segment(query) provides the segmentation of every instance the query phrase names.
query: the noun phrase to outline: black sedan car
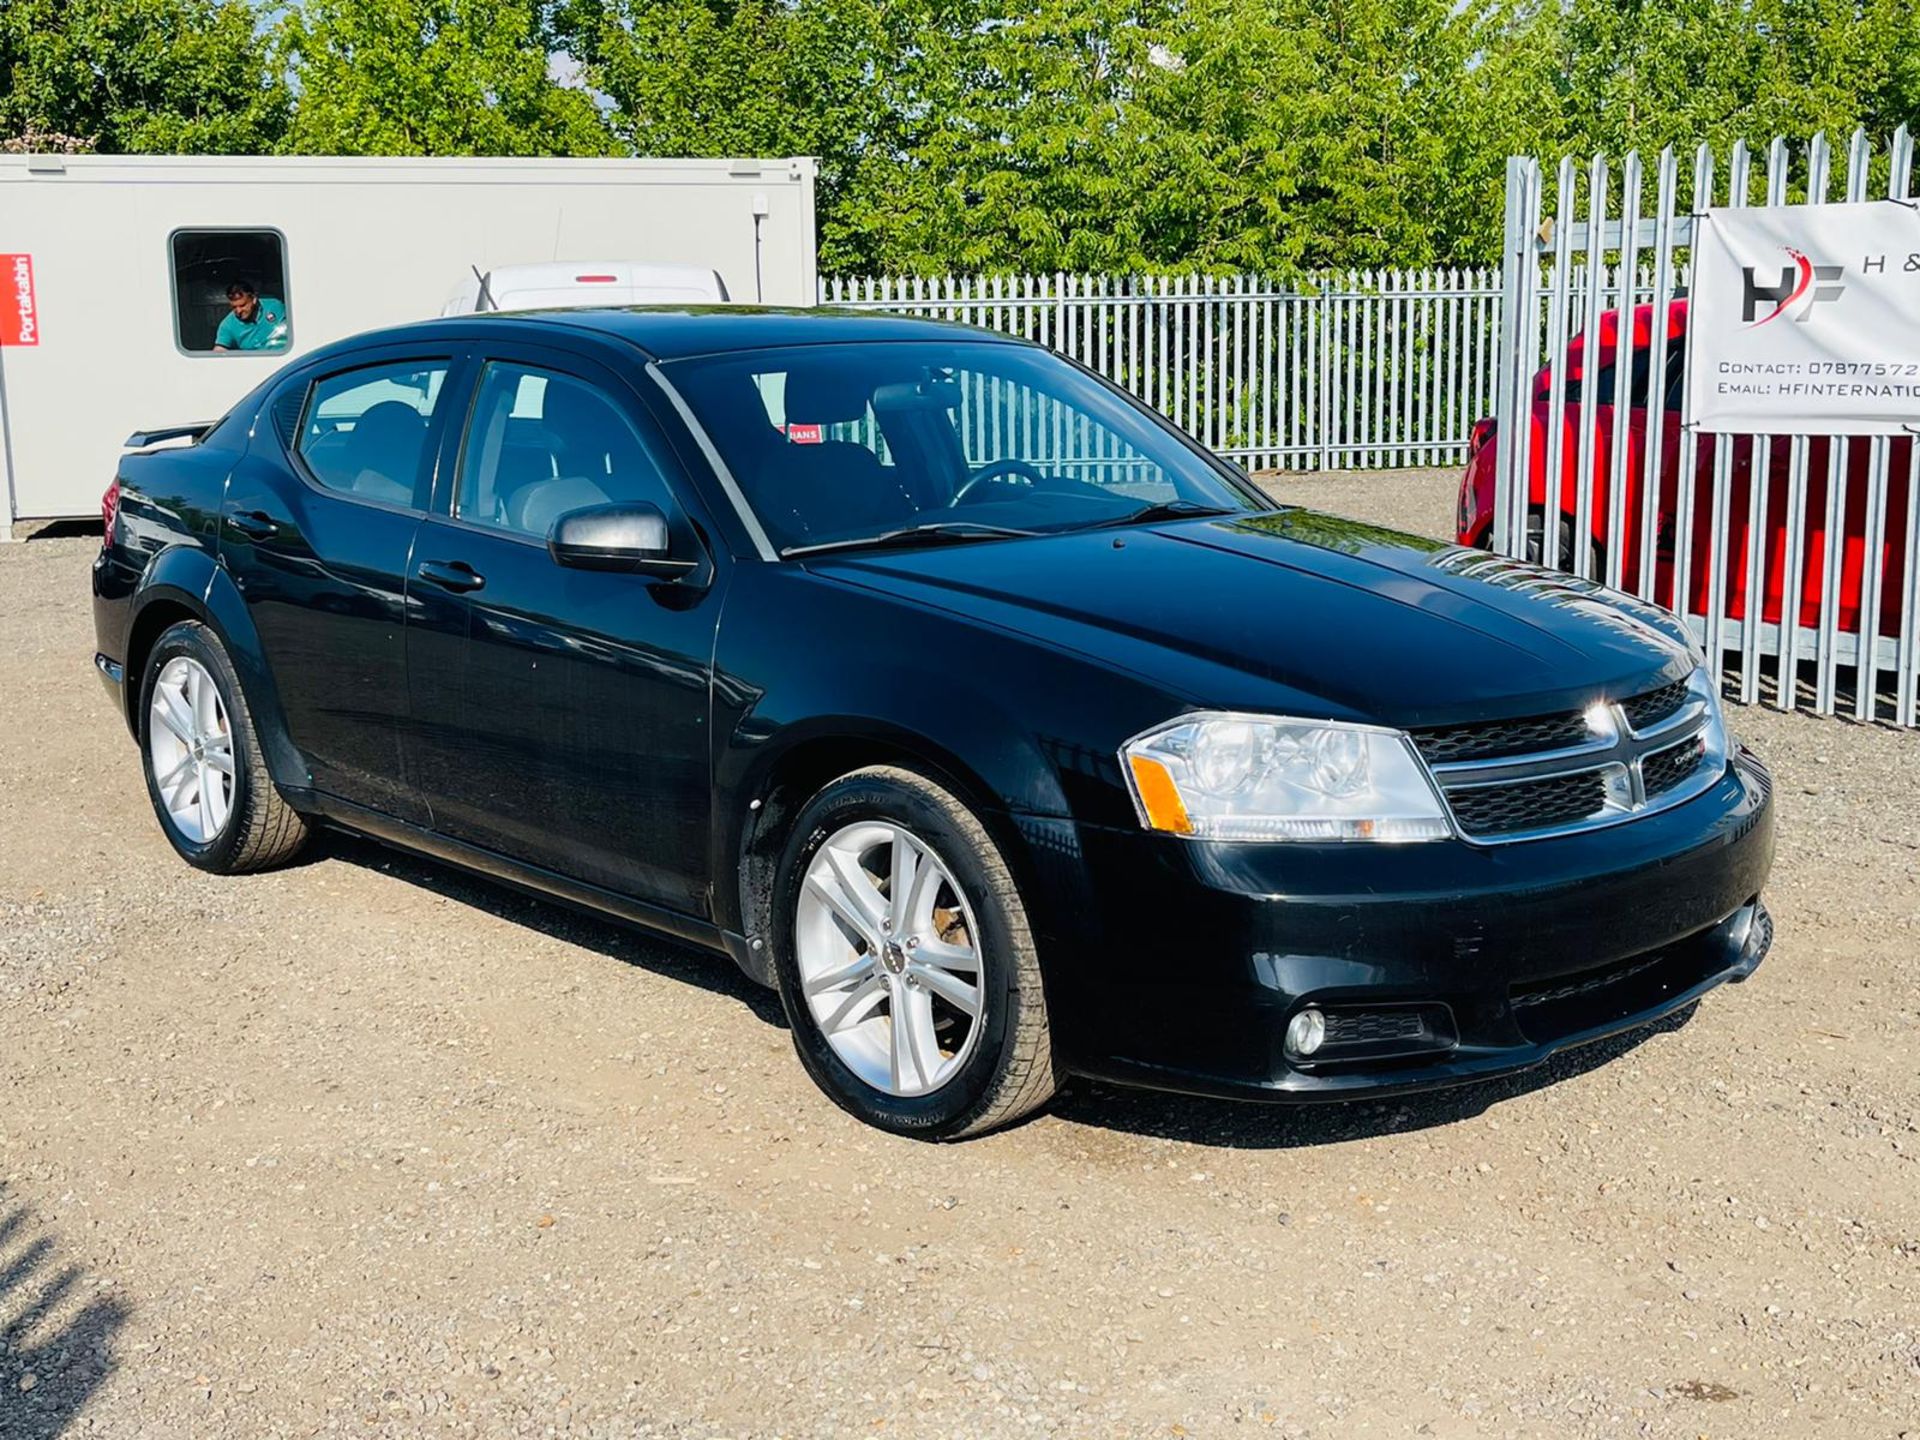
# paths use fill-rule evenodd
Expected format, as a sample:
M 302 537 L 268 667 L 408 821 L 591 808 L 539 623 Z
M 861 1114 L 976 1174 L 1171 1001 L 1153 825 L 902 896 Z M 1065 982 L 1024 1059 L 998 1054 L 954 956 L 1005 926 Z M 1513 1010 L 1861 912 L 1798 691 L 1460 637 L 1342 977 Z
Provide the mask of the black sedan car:
M 1715 690 L 1673 617 L 1562 574 L 1282 506 L 1126 394 L 1048 350 L 966 328 L 903 318 L 732 310 L 560 312 L 445 320 L 365 335 L 294 361 L 188 444 L 127 454 L 106 500 L 106 542 L 94 570 L 99 668 L 138 742 L 159 824 L 187 862 L 225 874 L 284 862 L 318 823 L 340 826 L 716 950 L 781 993 L 802 1063 L 831 1098 L 875 1126 L 926 1137 L 972 1135 L 1041 1107 L 1069 1073 L 1220 1096 L 1298 1100 L 1372 1095 L 1493 1075 L 1672 1012 L 1761 962 L 1773 933 L 1760 897 L 1773 849 L 1768 773 L 1728 736 Z

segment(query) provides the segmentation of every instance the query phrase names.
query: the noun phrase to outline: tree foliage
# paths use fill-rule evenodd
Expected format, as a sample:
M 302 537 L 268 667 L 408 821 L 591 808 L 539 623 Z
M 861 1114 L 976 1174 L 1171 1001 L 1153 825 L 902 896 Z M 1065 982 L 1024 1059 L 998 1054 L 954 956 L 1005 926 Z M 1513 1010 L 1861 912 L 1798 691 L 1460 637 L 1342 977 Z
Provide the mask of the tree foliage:
M 291 96 L 284 76 L 259 33 L 259 14 L 250 0 L 0 0 L 0 138 L 48 137 L 53 148 L 130 152 L 261 152 L 276 149 L 285 131 Z
M 591 98 L 580 89 L 562 86 L 551 74 L 555 40 L 545 7 L 536 0 L 306 0 L 283 20 L 277 39 L 301 93 L 287 142 L 295 153 L 393 155 L 599 155 L 616 148 Z
M 105 150 L 416 154 L 819 155 L 822 266 L 830 270 L 1263 269 L 1482 262 L 1497 250 L 1504 157 L 1713 144 L 1920 123 L 1920 10 L 1900 0 L 508 0 L 0 0 L 0 144 L 84 142 Z
M 1664 0 L 1577 0 L 1555 20 L 1557 58 L 1566 75 L 1561 102 L 1561 137 L 1575 148 L 1619 151 L 1712 141 L 1721 149 L 1740 137 L 1759 144 L 1778 134 L 1803 137 L 1823 128 L 1841 138 L 1857 124 L 1885 132 L 1920 119 L 1920 13 L 1906 0 Z

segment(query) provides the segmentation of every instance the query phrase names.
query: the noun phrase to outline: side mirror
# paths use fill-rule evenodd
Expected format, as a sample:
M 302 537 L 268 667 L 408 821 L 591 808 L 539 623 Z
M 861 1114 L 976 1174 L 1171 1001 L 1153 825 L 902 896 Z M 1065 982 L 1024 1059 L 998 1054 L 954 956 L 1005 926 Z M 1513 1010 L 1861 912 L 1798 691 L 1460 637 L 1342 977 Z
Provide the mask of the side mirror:
M 553 525 L 547 545 L 553 560 L 561 566 L 590 570 L 632 573 L 675 579 L 688 575 L 697 568 L 697 559 L 673 557 L 670 528 L 663 512 L 651 503 L 602 504 L 566 512 Z

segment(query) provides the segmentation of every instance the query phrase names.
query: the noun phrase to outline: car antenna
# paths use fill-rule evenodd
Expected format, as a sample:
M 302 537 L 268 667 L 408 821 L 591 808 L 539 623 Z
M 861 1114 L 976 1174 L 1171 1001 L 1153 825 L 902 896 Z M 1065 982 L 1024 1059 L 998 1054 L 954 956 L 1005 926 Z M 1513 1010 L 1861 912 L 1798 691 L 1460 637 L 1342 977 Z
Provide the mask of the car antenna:
M 499 308 L 490 293 L 490 272 L 482 274 L 476 265 L 469 266 L 475 275 L 479 285 L 476 304 L 476 312 L 490 308 L 495 310 Z

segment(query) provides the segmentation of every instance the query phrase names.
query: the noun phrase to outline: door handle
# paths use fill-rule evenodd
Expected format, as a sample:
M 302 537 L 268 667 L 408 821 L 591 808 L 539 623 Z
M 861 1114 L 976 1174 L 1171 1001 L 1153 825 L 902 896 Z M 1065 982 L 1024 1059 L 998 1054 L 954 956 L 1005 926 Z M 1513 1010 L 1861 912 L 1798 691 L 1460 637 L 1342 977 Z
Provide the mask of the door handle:
M 272 536 L 277 530 L 277 524 L 269 515 L 261 510 L 235 512 L 228 519 L 233 528 L 254 539 L 262 539 Z
M 484 578 L 463 561 L 424 561 L 418 566 L 417 575 L 424 580 L 456 593 L 463 593 L 477 590 L 485 586 Z

